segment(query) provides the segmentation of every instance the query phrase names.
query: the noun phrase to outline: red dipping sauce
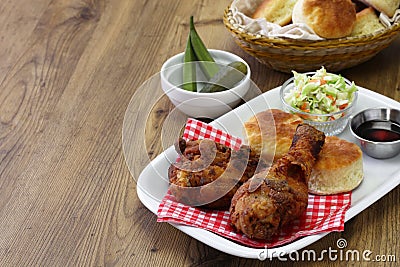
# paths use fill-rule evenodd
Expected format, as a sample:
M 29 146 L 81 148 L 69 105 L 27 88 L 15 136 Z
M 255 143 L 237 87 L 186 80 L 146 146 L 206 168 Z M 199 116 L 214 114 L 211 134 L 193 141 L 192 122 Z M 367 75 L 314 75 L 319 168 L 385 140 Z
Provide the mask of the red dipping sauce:
M 400 126 L 390 121 L 372 120 L 374 121 L 367 121 L 361 124 L 355 131 L 357 135 L 364 139 L 376 142 L 391 142 L 400 140 Z

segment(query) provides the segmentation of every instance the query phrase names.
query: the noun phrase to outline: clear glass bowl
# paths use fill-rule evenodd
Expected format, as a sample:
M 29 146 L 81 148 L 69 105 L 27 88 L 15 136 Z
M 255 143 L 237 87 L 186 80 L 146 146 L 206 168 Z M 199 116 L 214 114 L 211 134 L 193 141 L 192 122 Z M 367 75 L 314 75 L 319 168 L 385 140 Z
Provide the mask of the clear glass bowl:
M 282 86 L 280 90 L 280 98 L 283 106 L 283 110 L 290 113 L 296 114 L 302 118 L 304 122 L 309 124 L 313 126 L 319 130 L 324 132 L 328 136 L 336 135 L 340 133 L 344 130 L 347 125 L 349 118 L 353 112 L 358 98 L 358 93 L 356 90 L 353 101 L 344 109 L 338 112 L 333 113 L 329 114 L 314 114 L 302 111 L 291 106 L 285 101 L 284 96 L 293 89 L 294 85 L 294 76 L 285 82 Z M 322 117 L 328 117 L 335 116 L 340 114 L 340 118 L 333 120 L 326 120 L 320 118 Z M 307 76 L 312 76 L 316 72 L 306 72 Z M 349 86 L 352 83 L 347 79 L 344 80 Z

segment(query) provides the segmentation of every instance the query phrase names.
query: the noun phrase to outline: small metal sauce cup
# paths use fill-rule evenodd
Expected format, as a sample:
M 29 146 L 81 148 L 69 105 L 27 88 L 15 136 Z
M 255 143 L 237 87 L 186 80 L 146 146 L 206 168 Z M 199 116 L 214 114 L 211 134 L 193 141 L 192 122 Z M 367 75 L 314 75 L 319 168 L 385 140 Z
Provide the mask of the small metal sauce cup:
M 400 151 L 400 140 L 390 141 L 374 141 L 366 139 L 357 134 L 357 128 L 364 123 L 371 122 L 372 128 L 375 122 L 380 128 L 383 122 L 393 131 L 400 134 L 399 130 L 400 128 L 400 110 L 388 108 L 371 108 L 362 111 L 353 116 L 349 121 L 350 127 L 349 127 L 352 134 L 360 143 L 360 146 L 363 152 L 372 157 L 380 159 L 390 158 L 396 156 Z

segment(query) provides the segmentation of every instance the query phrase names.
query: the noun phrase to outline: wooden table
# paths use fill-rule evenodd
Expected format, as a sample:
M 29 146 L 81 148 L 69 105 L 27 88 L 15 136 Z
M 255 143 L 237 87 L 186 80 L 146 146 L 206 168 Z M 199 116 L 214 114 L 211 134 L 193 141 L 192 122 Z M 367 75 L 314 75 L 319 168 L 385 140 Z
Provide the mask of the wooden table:
M 208 47 L 230 51 L 244 58 L 251 66 L 253 80 L 263 92 L 280 85 L 290 76 L 266 68 L 240 49 L 222 23 L 223 11 L 230 1 L 160 1 L 130 0 L 78 1 L 21 0 L 2 2 L 0 10 L 0 204 L 0 266 L 189 266 L 262 266 L 265 262 L 239 258 L 223 253 L 195 240 L 166 223 L 156 223 L 156 216 L 143 206 L 136 193 L 136 177 L 132 177 L 124 158 L 121 135 L 125 113 L 132 96 L 142 96 L 133 100 L 144 108 L 155 102 L 153 90 L 139 94 L 140 86 L 160 70 L 162 63 L 168 58 L 184 50 L 188 29 L 189 16 L 193 14 L 199 33 Z M 330 234 L 306 248 L 321 251 L 330 247 L 335 248 L 338 238 L 346 238 L 349 249 L 369 250 L 375 254 L 396 254 L 397 264 L 400 260 L 398 234 L 400 230 L 400 188 L 399 186 L 346 224 L 344 232 Z M 390 46 L 367 63 L 340 72 L 359 85 L 400 101 L 400 38 Z M 151 159 L 162 151 L 161 141 L 157 137 L 171 107 L 167 99 L 161 98 L 152 108 L 151 114 L 137 114 L 138 123 L 145 121 L 146 136 L 131 145 L 147 146 Z M 304 262 L 304 264 L 333 265 L 326 257 L 321 263 Z M 132 171 L 138 173 L 145 163 L 145 159 Z M 276 259 L 272 262 L 278 265 L 285 263 Z

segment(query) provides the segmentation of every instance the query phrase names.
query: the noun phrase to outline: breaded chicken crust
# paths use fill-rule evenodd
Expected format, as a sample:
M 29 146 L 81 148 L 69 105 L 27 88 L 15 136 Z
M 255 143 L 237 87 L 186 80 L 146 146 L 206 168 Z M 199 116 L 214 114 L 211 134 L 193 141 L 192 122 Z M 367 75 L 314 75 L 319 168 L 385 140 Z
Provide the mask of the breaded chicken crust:
M 259 161 L 258 155 L 252 151 L 248 146 L 243 146 L 237 151 L 233 150 L 228 147 L 208 139 L 200 140 L 191 140 L 187 141 L 180 139 L 177 146 L 177 150 L 181 153 L 180 161 L 170 165 L 168 174 L 170 183 L 170 189 L 177 201 L 192 206 L 223 210 L 228 210 L 233 196 L 237 189 L 260 169 L 265 169 L 266 165 L 263 161 Z

